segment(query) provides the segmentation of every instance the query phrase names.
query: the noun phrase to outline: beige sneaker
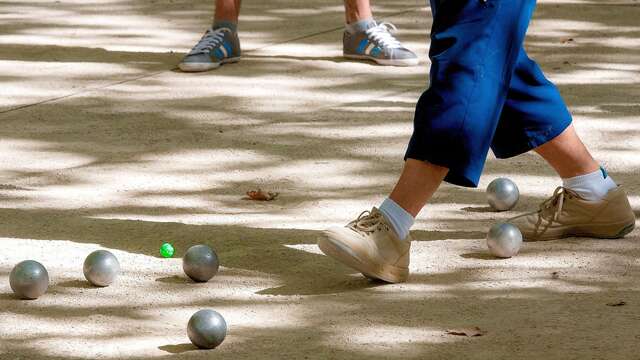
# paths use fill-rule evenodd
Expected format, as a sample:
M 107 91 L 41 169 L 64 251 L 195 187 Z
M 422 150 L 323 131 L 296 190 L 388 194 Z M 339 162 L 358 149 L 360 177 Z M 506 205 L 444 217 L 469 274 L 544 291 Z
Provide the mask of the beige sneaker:
M 518 216 L 509 220 L 509 222 L 519 227 L 525 241 L 540 241 L 558 239 L 572 236 L 602 238 L 620 238 L 631 232 L 635 226 L 635 217 L 623 188 L 619 186 L 609 192 L 605 198 L 599 201 L 590 201 L 582 199 L 579 195 L 572 191 L 563 187 L 558 187 L 552 197 L 543 202 L 538 211 Z
M 379 210 L 375 207 L 370 211 L 366 211 L 360 214 L 357 219 L 351 222 L 346 227 L 337 227 L 326 230 L 318 241 L 318 245 L 323 253 L 360 272 L 367 277 L 380 279 L 390 283 L 397 283 L 406 281 L 409 273 L 408 267 L 409 263 L 411 238 L 400 240 Z

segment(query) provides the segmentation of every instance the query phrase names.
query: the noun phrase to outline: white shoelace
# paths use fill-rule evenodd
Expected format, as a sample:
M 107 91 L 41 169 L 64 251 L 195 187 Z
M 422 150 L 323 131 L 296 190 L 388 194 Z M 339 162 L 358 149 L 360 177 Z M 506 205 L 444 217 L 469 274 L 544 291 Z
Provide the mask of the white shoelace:
M 348 227 L 358 232 L 361 232 L 369 234 L 387 227 L 383 220 L 383 215 L 379 212 L 373 213 L 369 211 L 363 211 L 358 217 L 357 219 L 348 224 Z
M 397 29 L 395 25 L 391 23 L 386 22 L 382 22 L 376 26 L 368 29 L 365 32 L 369 38 L 370 38 L 375 42 L 381 47 L 390 49 L 401 48 L 402 44 L 393 36 L 391 32 L 395 32 Z
M 557 221 L 561 213 L 562 213 L 565 197 L 574 198 L 572 197 L 577 196 L 572 191 L 561 186 L 557 187 L 552 196 L 543 202 L 540 206 L 539 212 L 542 214 L 550 212 L 554 215 L 552 217 L 553 221 Z
M 199 41 L 189 53 L 189 55 L 200 54 L 206 54 L 216 47 L 221 43 L 224 38 L 224 32 L 229 31 L 229 29 L 225 28 L 215 29 L 209 28 L 205 33 Z

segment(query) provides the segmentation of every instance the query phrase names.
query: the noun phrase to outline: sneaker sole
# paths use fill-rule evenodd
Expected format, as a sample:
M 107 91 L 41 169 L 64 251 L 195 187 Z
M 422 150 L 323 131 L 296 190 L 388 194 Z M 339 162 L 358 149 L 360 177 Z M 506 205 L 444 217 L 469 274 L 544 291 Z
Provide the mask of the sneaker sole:
M 326 255 L 342 263 L 343 264 L 360 272 L 365 276 L 369 278 L 379 279 L 389 283 L 401 283 L 407 280 L 409 273 L 408 269 L 400 268 L 392 265 L 382 264 L 373 264 L 361 261 L 359 257 L 350 249 L 335 241 L 330 238 L 328 233 L 324 232 L 322 237 L 318 241 L 318 245 L 321 251 Z
M 539 236 L 533 239 L 527 238 L 525 235 L 524 241 L 529 242 L 546 241 L 571 237 L 586 237 L 604 239 L 617 239 L 622 238 L 631 232 L 635 227 L 635 219 L 632 223 L 627 222 L 603 225 L 598 225 L 588 224 L 577 226 L 573 226 L 570 228 L 575 230 L 566 230 L 561 234 L 551 234 Z
M 218 63 L 180 63 L 178 66 L 181 71 L 186 72 L 203 72 L 215 69 L 220 67 L 221 65 L 229 63 L 235 63 L 239 61 L 241 57 L 237 57 L 233 58 L 228 58 L 224 59 Z
M 349 55 L 345 54 L 344 57 L 349 59 L 362 60 L 366 60 L 373 61 L 380 65 L 391 66 L 402 66 L 404 67 L 415 66 L 419 64 L 419 59 L 415 58 L 416 59 L 380 59 L 369 56 L 363 55 Z

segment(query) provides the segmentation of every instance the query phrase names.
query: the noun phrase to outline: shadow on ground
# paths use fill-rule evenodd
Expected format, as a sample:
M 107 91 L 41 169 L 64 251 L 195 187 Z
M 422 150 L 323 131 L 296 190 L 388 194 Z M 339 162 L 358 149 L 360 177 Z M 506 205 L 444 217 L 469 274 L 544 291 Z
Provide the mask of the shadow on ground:
M 406 285 L 384 285 L 369 281 L 312 250 L 322 225 L 347 221 L 353 204 L 369 206 L 375 195 L 387 193 L 400 169 L 416 100 L 426 85 L 427 64 L 419 69 L 391 69 L 344 61 L 340 56 L 341 8 L 339 3 L 322 1 L 312 6 L 283 0 L 275 3 L 247 3 L 242 29 L 249 50 L 241 63 L 212 73 L 187 75 L 170 71 L 209 19 L 209 2 L 164 1 L 88 3 L 3 3 L 0 8 L 7 18 L 3 26 L 0 62 L 7 70 L 0 79 L 14 89 L 0 117 L 0 236 L 5 249 L 26 238 L 46 245 L 56 241 L 97 245 L 155 259 L 160 244 L 170 238 L 179 251 L 202 242 L 215 248 L 233 287 L 256 281 L 254 293 L 194 299 L 190 281 L 180 275 L 158 275 L 146 268 L 140 274 L 156 276 L 144 289 L 151 297 L 168 298 L 156 306 L 170 315 L 186 308 L 215 306 L 246 320 L 232 327 L 226 344 L 213 352 L 195 350 L 191 344 L 162 338 L 178 331 L 148 312 L 149 302 L 111 305 L 107 302 L 61 304 L 51 300 L 23 302 L 1 293 L 3 330 L 0 359 L 88 359 L 74 354 L 91 346 L 124 346 L 154 338 L 147 355 L 106 355 L 136 359 L 165 358 L 340 358 L 358 359 L 421 358 L 495 359 L 503 357 L 561 359 L 594 357 L 620 359 L 638 351 L 638 231 L 620 242 L 596 242 L 580 239 L 529 246 L 514 260 L 494 260 L 479 247 L 490 224 L 501 216 L 487 210 L 483 192 L 445 186 L 426 211 L 436 220 L 414 233 L 415 273 Z M 638 214 L 638 136 L 640 39 L 639 8 L 633 1 L 540 3 L 526 48 L 558 83 L 590 146 L 609 164 L 613 178 L 626 185 Z M 517 210 L 532 209 L 552 190 L 553 171 L 533 154 L 487 163 L 485 178 L 512 173 L 527 184 Z M 403 40 L 417 47 L 427 41 L 428 11 L 413 1 L 380 2 L 376 12 L 401 25 Z M 59 298 L 83 292 L 91 300 L 101 296 L 82 279 L 58 281 L 49 291 Z M 282 199 L 269 204 L 240 200 L 246 190 L 266 185 L 283 193 Z M 50 99 L 54 90 L 74 91 L 106 85 L 112 86 L 60 100 L 9 111 L 13 106 Z M 63 329 L 28 335 L 16 330 L 21 321 L 38 324 L 60 323 Z M 488 334 L 477 338 L 451 337 L 444 330 L 480 325 Z M 71 344 L 65 357 L 46 347 L 49 342 Z M 74 331 L 105 322 L 114 327 L 90 334 Z M 0 257 L 0 277 L 6 280 L 12 264 Z M 622 299 L 628 304 L 613 308 L 605 303 Z M 305 28 L 304 33 L 292 35 L 289 28 Z M 25 70 L 42 67 L 43 76 Z M 303 47 L 305 55 L 286 53 Z M 260 310 L 270 314 L 272 319 L 259 318 Z M 65 19 L 89 19 L 80 25 Z M 123 295 L 104 297 L 116 303 Z

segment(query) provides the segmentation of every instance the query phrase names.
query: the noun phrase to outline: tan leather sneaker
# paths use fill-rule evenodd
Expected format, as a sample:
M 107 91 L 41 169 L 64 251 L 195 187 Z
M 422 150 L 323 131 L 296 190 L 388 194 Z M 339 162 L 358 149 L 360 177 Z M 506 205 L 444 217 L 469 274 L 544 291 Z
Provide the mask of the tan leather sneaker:
M 635 216 L 623 188 L 619 185 L 616 189 L 611 189 L 604 199 L 597 201 L 590 201 L 583 199 L 576 193 L 564 187 L 558 187 L 552 196 L 541 204 L 538 211 L 518 216 L 508 221 L 519 228 L 525 241 L 538 241 L 551 240 L 569 237 L 620 238 L 631 232 L 635 226 Z
M 359 215 L 357 219 L 351 222 L 344 227 L 336 227 L 326 230 L 318 241 L 318 245 L 323 253 L 356 270 L 368 277 L 382 280 L 391 283 L 397 283 L 406 281 L 409 273 L 408 267 L 410 259 L 410 246 L 411 240 L 410 236 L 403 240 L 399 239 L 380 211 L 375 207 L 370 211 L 365 211 Z

